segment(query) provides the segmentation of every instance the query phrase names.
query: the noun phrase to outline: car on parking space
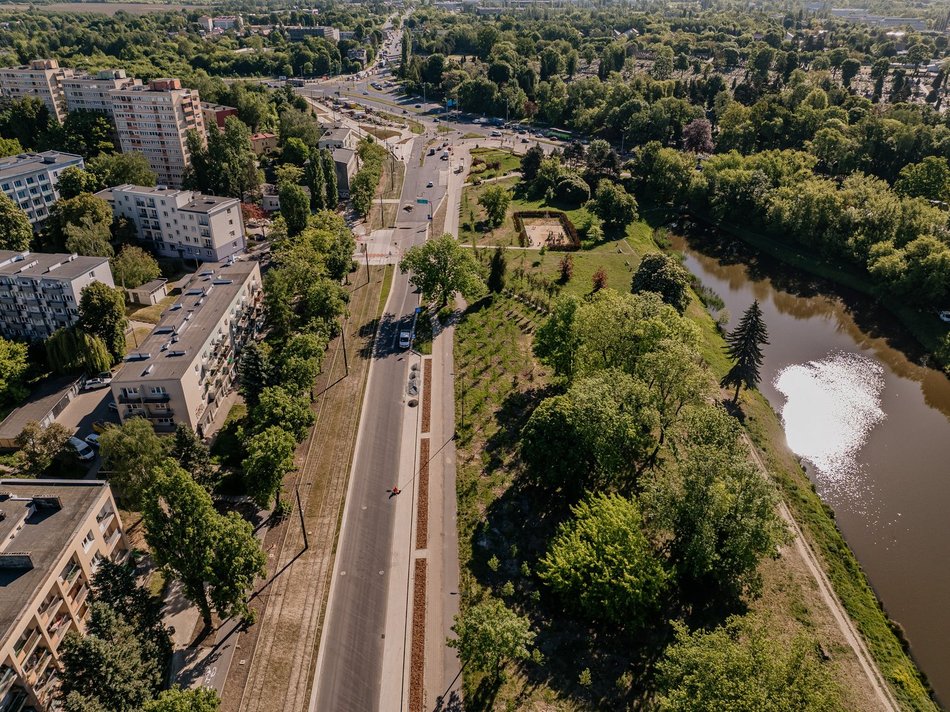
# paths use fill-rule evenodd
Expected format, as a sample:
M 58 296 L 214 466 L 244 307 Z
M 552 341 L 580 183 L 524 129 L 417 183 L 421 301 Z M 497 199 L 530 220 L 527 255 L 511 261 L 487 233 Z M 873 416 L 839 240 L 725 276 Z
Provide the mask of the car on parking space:
M 490 133 L 491 138 L 492 137 L 501 137 L 502 135 L 500 131 L 494 130 Z
M 415 104 L 414 108 L 419 109 L 423 108 L 422 107 L 422 105 L 420 104 Z
M 409 204 L 405 205 L 407 206 L 404 206 L 403 210 L 407 212 L 411 212 L 413 209 L 413 205 Z
M 525 137 L 522 137 L 521 139 L 521 143 L 525 144 L 529 143 L 529 139 Z
M 84 440 L 87 444 L 93 447 L 99 447 L 100 443 L 100 435 L 94 432 L 87 435 Z
M 80 390 L 91 390 L 105 387 L 111 384 L 112 380 L 112 374 L 109 372 L 102 372 L 91 378 L 87 378 L 83 383 Z
M 408 330 L 401 330 L 399 334 L 399 347 L 403 349 L 408 349 L 411 345 L 411 332 Z
M 434 184 L 433 183 L 432 181 L 428 181 L 426 185 L 427 188 L 432 188 Z
M 81 461 L 88 461 L 95 458 L 95 453 L 89 445 L 78 437 L 72 436 L 67 441 L 67 446 L 72 449 Z

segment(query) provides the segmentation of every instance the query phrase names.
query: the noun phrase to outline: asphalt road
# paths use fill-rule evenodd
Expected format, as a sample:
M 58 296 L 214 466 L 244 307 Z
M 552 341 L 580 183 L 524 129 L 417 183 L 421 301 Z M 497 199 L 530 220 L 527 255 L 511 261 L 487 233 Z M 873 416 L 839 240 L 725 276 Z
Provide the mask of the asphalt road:
M 310 708 L 311 712 L 368 712 L 377 709 L 379 701 L 395 506 L 388 494 L 396 480 L 400 453 L 400 436 L 405 406 L 402 399 L 408 373 L 405 354 L 396 344 L 398 326 L 409 321 L 419 298 L 409 286 L 408 278 L 396 272 L 389 303 L 390 312 L 383 315 L 375 349 L 373 369 L 366 397 L 360 438 L 357 444 L 347 503 L 348 513 L 340 533 L 336 579 L 325 618 L 325 627 L 321 642 L 323 653 Z M 424 241 L 428 220 L 425 210 L 401 211 L 395 227 L 407 246 Z M 416 140 L 403 191 L 403 203 L 414 198 L 428 173 L 419 169 L 419 157 L 424 141 Z

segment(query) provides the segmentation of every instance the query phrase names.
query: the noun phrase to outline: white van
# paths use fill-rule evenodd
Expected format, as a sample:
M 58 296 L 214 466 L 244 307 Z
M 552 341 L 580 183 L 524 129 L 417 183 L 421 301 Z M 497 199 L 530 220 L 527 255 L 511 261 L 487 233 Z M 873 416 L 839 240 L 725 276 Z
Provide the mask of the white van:
M 81 461 L 87 461 L 91 460 L 95 457 L 95 453 L 89 445 L 78 437 L 73 436 L 68 439 L 68 446 L 74 450 Z

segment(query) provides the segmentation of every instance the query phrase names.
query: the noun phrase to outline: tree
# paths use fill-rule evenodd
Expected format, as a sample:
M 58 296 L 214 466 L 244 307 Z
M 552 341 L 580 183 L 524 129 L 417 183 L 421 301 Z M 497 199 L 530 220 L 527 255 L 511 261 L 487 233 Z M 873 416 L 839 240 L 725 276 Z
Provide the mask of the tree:
M 70 631 L 65 638 L 60 652 L 62 664 L 60 695 L 67 701 L 67 709 L 74 709 L 84 701 L 114 712 L 136 712 L 160 688 L 163 678 L 163 669 L 159 662 L 145 657 L 139 640 L 133 628 L 121 615 L 102 603 L 93 603 L 85 635 Z
M 690 275 L 674 257 L 660 253 L 651 253 L 643 257 L 633 278 L 631 288 L 631 293 L 653 292 L 659 294 L 664 302 L 674 307 L 680 314 L 684 313 L 690 302 Z
M 112 154 L 102 154 L 90 160 L 87 165 L 90 173 L 97 178 L 99 188 L 128 184 L 147 187 L 156 185 L 157 178 L 146 157 L 143 153 L 135 151 Z
M 290 163 L 297 166 L 303 166 L 310 156 L 310 149 L 300 138 L 292 137 L 287 140 L 282 149 L 281 158 L 283 162 Z
M 137 511 L 142 508 L 146 493 L 159 476 L 168 455 L 163 441 L 158 437 L 149 421 L 140 417 L 128 418 L 121 426 L 109 426 L 101 435 L 100 450 L 104 471 L 108 472 L 110 482 L 117 491 L 122 500 Z
M 274 366 L 272 362 L 271 348 L 268 344 L 252 341 L 246 345 L 242 351 L 238 367 L 238 374 L 239 390 L 249 408 L 255 407 L 258 403 L 261 392 L 270 384 L 273 374 Z
M 28 390 L 23 382 L 29 368 L 28 347 L 25 343 L 9 340 L 0 337 L 0 404 L 16 404 L 27 396 Z
M 48 365 L 56 374 L 65 374 L 80 371 L 88 375 L 98 374 L 109 370 L 113 361 L 105 342 L 97 336 L 85 332 L 73 326 L 57 329 L 44 343 Z
M 148 494 L 143 511 L 147 542 L 152 550 L 156 563 L 177 577 L 182 583 L 185 596 L 199 607 L 206 628 L 212 624 L 212 605 L 221 617 L 236 614 L 247 615 L 247 595 L 255 578 L 265 572 L 266 557 L 253 535 L 252 527 L 233 512 L 224 517 L 217 513 L 207 492 L 177 465 L 169 465 Z
M 520 165 L 521 169 L 522 179 L 525 183 L 530 183 L 534 181 L 541 163 L 545 156 L 543 151 L 540 146 L 534 145 L 528 149 L 522 157 Z
M 485 208 L 486 212 L 488 225 L 493 228 L 499 227 L 504 221 L 511 198 L 510 192 L 500 185 L 492 185 L 485 189 L 478 199 L 478 204 Z
M 684 150 L 694 153 L 711 153 L 714 149 L 714 145 L 712 137 L 712 126 L 709 120 L 702 118 L 691 120 L 682 130 L 683 142 Z
M 54 120 L 49 109 L 43 100 L 35 96 L 27 96 L 21 99 L 14 100 L 7 103 L 0 115 L 0 135 L 17 140 L 25 149 L 34 149 L 45 139 Z
M 208 446 L 202 441 L 187 423 L 178 423 L 173 438 L 170 454 L 179 464 L 186 471 L 198 482 L 206 487 L 213 483 L 214 471 Z
M 592 292 L 596 293 L 597 292 L 604 289 L 608 286 L 608 276 L 605 269 L 601 266 L 596 270 L 592 276 Z
M 530 622 L 507 608 L 503 602 L 497 599 L 489 599 L 468 607 L 460 614 L 456 614 L 452 629 L 458 638 L 448 640 L 447 645 L 457 649 L 464 665 L 479 671 L 490 672 L 496 679 L 501 671 L 501 667 L 507 660 L 523 660 L 529 657 L 535 634 L 531 629 Z
M 177 687 L 161 692 L 156 699 L 145 703 L 141 712 L 218 712 L 220 701 L 216 691 L 212 688 L 202 687 L 183 690 Z
M 615 495 L 600 494 L 591 497 L 572 508 L 572 518 L 562 524 L 540 563 L 539 575 L 570 607 L 590 618 L 633 630 L 648 625 L 658 610 L 668 577 L 642 530 L 642 519 L 636 501 Z
M 292 395 L 299 396 L 310 393 L 315 381 L 321 370 L 328 342 L 327 333 L 321 332 L 299 333 L 292 335 L 283 346 L 277 366 L 278 380 L 282 388 Z
M 83 288 L 80 299 L 78 327 L 87 333 L 97 336 L 105 343 L 114 362 L 118 362 L 124 357 L 126 349 L 125 336 L 128 321 L 125 314 L 125 303 L 123 290 L 111 287 L 102 282 L 95 282 Z
M 576 174 L 571 173 L 560 176 L 554 188 L 555 195 L 558 200 L 568 205 L 573 205 L 578 206 L 587 202 L 590 198 L 590 188 L 586 181 L 580 176 Z
M 111 223 L 95 222 L 91 214 L 81 217 L 81 222 L 77 224 L 68 223 L 64 226 L 65 246 L 68 252 L 87 256 L 112 257 L 114 253 L 113 247 L 110 243 L 111 237 Z
M 852 58 L 848 58 L 841 64 L 841 74 L 842 84 L 846 87 L 850 87 L 852 79 L 856 76 L 860 70 L 861 64 L 859 60 Z
M 280 184 L 279 191 L 280 211 L 286 223 L 289 237 L 294 237 L 300 234 L 306 227 L 311 213 L 310 208 L 310 199 L 303 187 L 290 182 L 285 182 Z
M 55 244 L 66 245 L 70 237 L 69 226 L 76 226 L 87 231 L 89 240 L 108 240 L 113 219 L 113 211 L 107 201 L 89 193 L 82 193 L 70 199 L 57 201 L 50 210 L 50 216 L 44 225 L 44 230 L 49 239 Z M 79 239 L 87 233 L 79 233 Z
M 23 148 L 20 143 L 16 138 L 0 138 L 0 157 L 8 157 L 17 155 L 24 152 Z
M 761 365 L 763 358 L 761 347 L 769 343 L 767 330 L 757 299 L 745 312 L 737 327 L 726 338 L 726 353 L 734 363 L 731 369 L 722 379 L 720 385 L 724 388 L 735 386 L 735 394 L 732 402 L 737 403 L 741 386 L 745 385 L 747 389 L 755 388 L 759 382 Z
M 150 253 L 139 247 L 131 245 L 124 245 L 116 257 L 111 260 L 112 271 L 115 282 L 125 288 L 135 288 L 160 277 L 161 271 L 158 262 Z
M 472 254 L 458 243 L 452 235 L 446 233 L 440 237 L 408 249 L 399 264 L 401 272 L 411 272 L 410 283 L 419 290 L 426 301 L 437 301 L 440 308 L 448 304 L 450 297 L 458 291 L 463 297 L 470 300 L 481 296 L 485 290 L 485 285 L 479 273 L 478 264 Z
M 247 454 L 243 463 L 244 481 L 248 493 L 257 505 L 262 508 L 268 508 L 274 500 L 280 501 L 280 492 L 285 475 L 294 468 L 294 452 L 296 444 L 294 435 L 278 426 L 272 425 L 250 437 L 246 446 Z
M 3 193 L 0 197 L 0 249 L 18 251 L 28 250 L 34 235 L 32 226 L 26 213 L 12 200 Z
M 68 200 L 77 196 L 83 193 L 91 193 L 99 189 L 99 185 L 98 178 L 91 173 L 76 166 L 70 166 L 62 172 L 57 180 L 56 188 L 61 200 Z
M 17 437 L 15 443 L 18 449 L 17 456 L 17 463 L 18 469 L 31 477 L 37 478 L 44 474 L 56 458 L 66 451 L 67 441 L 72 433 L 64 426 L 55 422 L 51 423 L 47 426 L 42 426 L 36 421 L 29 421 Z
M 61 149 L 67 152 L 81 155 L 87 160 L 103 153 L 115 153 L 115 145 L 113 140 L 114 130 L 108 118 L 100 112 L 78 109 L 74 109 L 69 111 L 61 128 Z
M 276 426 L 292 435 L 297 442 L 302 441 L 306 436 L 308 430 L 314 424 L 316 416 L 310 407 L 308 399 L 301 395 L 294 395 L 281 386 L 270 386 L 261 391 L 258 405 L 252 411 L 252 420 L 255 430 L 259 432 L 272 426 Z
M 507 264 L 504 248 L 497 246 L 493 254 L 489 264 L 489 275 L 487 281 L 487 288 L 490 293 L 501 293 L 504 289 Z
M 823 662 L 815 642 L 800 633 L 790 642 L 770 633 L 768 623 L 749 616 L 731 616 L 724 625 L 711 631 L 699 630 L 691 633 L 683 623 L 674 623 L 675 641 L 666 650 L 658 665 L 658 686 L 657 707 L 663 712 L 681 712 L 720 709 L 738 712 L 780 712 L 793 709 L 803 712 L 838 712 L 845 709 L 830 667 Z
M 901 169 L 899 177 L 893 186 L 899 194 L 915 197 L 919 197 L 946 202 L 950 197 L 950 165 L 945 157 L 934 156 L 927 156 L 920 163 L 908 164 Z
M 327 208 L 332 210 L 335 209 L 339 202 L 338 185 L 336 171 L 335 162 L 329 149 L 320 149 L 319 152 L 320 159 L 324 174 L 324 183 L 326 194 L 324 203 Z
M 630 195 L 620 186 L 608 180 L 602 180 L 598 185 L 592 203 L 592 212 L 602 219 L 605 225 L 615 229 L 621 229 L 638 218 L 637 203 L 634 197 Z
M 183 182 L 185 186 L 206 193 L 243 199 L 250 192 L 254 191 L 260 183 L 260 177 L 251 143 L 249 128 L 235 116 L 226 118 L 223 131 L 212 131 L 207 138 L 207 142 L 195 131 L 190 131 L 187 138 L 191 161 Z

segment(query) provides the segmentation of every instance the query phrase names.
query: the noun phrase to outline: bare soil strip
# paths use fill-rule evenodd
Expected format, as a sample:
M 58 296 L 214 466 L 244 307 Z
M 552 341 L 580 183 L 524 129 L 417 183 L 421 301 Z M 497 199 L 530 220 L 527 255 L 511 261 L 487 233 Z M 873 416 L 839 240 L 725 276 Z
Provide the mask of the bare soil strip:
M 223 694 L 222 712 L 257 712 L 307 709 L 340 520 L 360 414 L 351 404 L 361 403 L 369 368 L 385 268 L 377 267 L 372 269 L 370 283 L 361 282 L 351 289 L 350 317 L 345 325 L 347 348 L 345 360 L 340 338 L 334 341 L 327 354 L 324 371 L 315 386 L 317 423 L 297 452 L 297 471 L 285 479 L 285 493 L 301 508 L 276 529 L 281 531 L 277 541 L 268 542 L 268 578 L 259 589 L 254 602 L 259 621 L 241 641 Z
M 431 358 L 424 359 L 424 374 L 422 412 L 422 417 L 421 432 L 426 433 L 430 432 L 431 424 L 431 398 L 432 362 Z
M 424 703 L 424 669 L 426 602 L 425 594 L 426 586 L 427 562 L 425 558 L 416 558 L 414 568 L 414 579 L 412 633 L 410 667 L 409 712 L 425 712 Z
M 429 478 L 430 438 L 420 438 L 420 467 L 418 483 L 417 514 L 416 549 L 426 549 L 428 538 L 428 500 Z

